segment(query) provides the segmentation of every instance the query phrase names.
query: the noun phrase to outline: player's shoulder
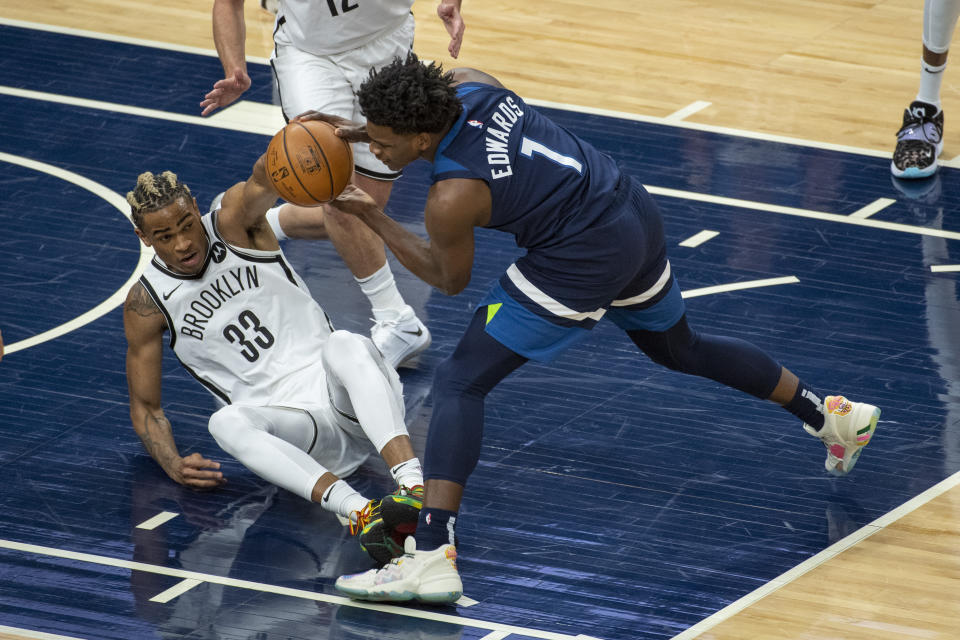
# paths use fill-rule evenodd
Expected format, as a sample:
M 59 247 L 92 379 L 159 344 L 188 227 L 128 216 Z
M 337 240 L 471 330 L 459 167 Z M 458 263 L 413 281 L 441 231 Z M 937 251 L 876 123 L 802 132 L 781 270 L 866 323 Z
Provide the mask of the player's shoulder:
M 129 288 L 124 306 L 124 317 L 127 324 L 133 322 L 139 325 L 144 326 L 155 324 L 162 330 L 166 325 L 165 318 L 157 303 L 147 290 L 144 284 L 139 280 Z
M 451 71 L 454 86 L 470 83 L 483 84 L 502 89 L 507 88 L 493 76 L 477 69 L 464 67 L 452 69 Z

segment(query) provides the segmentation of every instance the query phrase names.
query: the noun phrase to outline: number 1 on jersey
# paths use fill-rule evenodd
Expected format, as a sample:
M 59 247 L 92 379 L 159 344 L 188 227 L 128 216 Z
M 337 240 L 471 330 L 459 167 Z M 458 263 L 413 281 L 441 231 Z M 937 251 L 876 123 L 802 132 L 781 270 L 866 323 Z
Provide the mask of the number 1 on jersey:
M 524 136 L 522 139 L 520 151 L 522 155 L 532 158 L 534 154 L 539 154 L 560 165 L 572 168 L 582 175 L 582 163 L 572 157 L 561 154 L 554 150 L 549 148 L 538 142 Z

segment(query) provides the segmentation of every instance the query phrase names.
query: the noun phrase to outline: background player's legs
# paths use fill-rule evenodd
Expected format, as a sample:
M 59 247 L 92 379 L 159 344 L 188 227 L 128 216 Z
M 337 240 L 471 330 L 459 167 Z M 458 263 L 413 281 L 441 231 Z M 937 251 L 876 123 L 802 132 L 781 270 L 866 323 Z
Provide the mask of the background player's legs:
M 484 329 L 487 307 L 480 307 L 451 355 L 440 364 L 435 373 L 432 391 L 435 406 L 428 433 L 425 455 L 426 492 L 416 533 L 417 548 L 430 550 L 453 541 L 453 527 L 466 481 L 476 466 L 480 455 L 484 420 L 484 402 L 487 395 L 503 378 L 528 361 L 488 335 Z
M 290 408 L 229 405 L 212 414 L 208 424 L 209 431 L 221 447 L 249 469 L 264 479 L 304 498 L 321 504 L 326 509 L 346 518 L 366 505 L 368 500 L 338 479 L 339 475 L 350 475 L 363 461 L 368 453 L 358 450 L 357 444 L 350 438 L 327 425 L 321 425 L 308 411 Z M 330 469 L 319 462 L 313 455 L 322 450 L 328 459 L 338 462 L 338 468 Z M 336 485 L 335 496 L 321 497 Z
M 891 164 L 891 172 L 898 178 L 923 178 L 931 175 L 937 170 L 937 160 L 943 148 L 942 142 L 944 121 L 940 98 L 943 75 L 946 65 L 948 52 L 960 11 L 960 0 L 925 0 L 922 37 L 923 47 L 920 82 L 917 96 L 904 112 L 902 126 L 897 135 L 897 143 Z
M 376 323 L 370 336 L 394 368 L 427 348 L 430 343 L 430 334 L 410 306 L 406 304 L 397 287 L 387 259 L 383 241 L 357 218 L 324 206 L 324 223 L 326 234 L 370 301 Z M 288 120 L 308 110 L 315 110 L 351 119 L 359 119 L 354 97 L 354 88 L 347 74 L 355 73 L 344 55 L 336 58 L 315 56 L 288 46 L 277 46 L 272 63 L 278 84 L 284 115 Z M 388 169 L 370 153 L 367 145 L 354 144 L 353 148 L 356 168 L 353 178 L 354 183 L 373 197 L 381 209 L 385 209 L 392 187 L 392 182 L 399 174 Z
M 331 403 L 335 411 L 342 417 L 340 425 L 353 430 L 359 427 L 386 462 L 399 486 L 411 487 L 423 484 L 421 467 L 413 451 L 404 420 L 404 408 L 401 383 L 395 371 L 385 363 L 382 357 L 369 339 L 347 331 L 334 331 L 328 340 L 323 352 L 323 365 L 327 372 Z M 350 420 L 349 416 L 355 417 L 359 425 Z

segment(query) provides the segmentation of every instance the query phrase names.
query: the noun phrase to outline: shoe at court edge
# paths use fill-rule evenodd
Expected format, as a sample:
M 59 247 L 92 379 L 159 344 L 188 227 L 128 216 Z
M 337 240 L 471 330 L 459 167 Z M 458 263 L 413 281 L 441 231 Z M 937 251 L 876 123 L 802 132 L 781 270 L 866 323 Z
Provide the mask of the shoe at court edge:
M 869 443 L 876 428 L 880 414 L 880 409 L 873 405 L 851 401 L 842 396 L 828 396 L 824 401 L 823 411 L 825 419 L 823 428 L 819 432 L 808 424 L 803 425 L 805 430 L 822 441 L 827 449 L 825 468 L 828 473 L 837 476 L 844 476 L 852 470 L 865 446 Z
M 372 569 L 362 573 L 341 576 L 335 583 L 335 589 L 353 598 L 362 600 L 404 602 L 413 600 L 431 604 L 447 604 L 456 602 L 463 594 L 462 582 L 456 566 L 457 553 L 454 545 L 446 544 L 432 551 L 418 551 L 414 537 L 410 536 L 405 539 L 404 555 L 393 560 L 381 569 Z
M 897 141 L 890 167 L 893 175 L 898 178 L 924 178 L 933 175 L 937 170 L 937 162 L 943 148 L 943 133 L 944 119 L 943 112 L 936 106 L 920 101 L 913 101 L 904 113 L 903 124 L 897 134 Z
M 394 368 L 398 367 L 409 361 L 431 345 L 431 334 L 424 324 L 418 319 L 411 307 L 408 305 L 401 311 L 376 319 L 371 331 L 371 338 L 374 344 L 384 357 L 385 361 Z

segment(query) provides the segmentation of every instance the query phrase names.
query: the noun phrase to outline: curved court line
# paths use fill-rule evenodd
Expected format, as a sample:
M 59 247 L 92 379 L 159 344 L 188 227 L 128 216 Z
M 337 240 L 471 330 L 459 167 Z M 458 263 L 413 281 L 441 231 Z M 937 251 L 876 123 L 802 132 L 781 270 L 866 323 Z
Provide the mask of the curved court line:
M 238 588 L 310 600 L 343 606 L 347 606 L 446 623 L 460 626 L 498 631 L 546 640 L 596 640 L 584 634 L 572 635 L 529 628 L 396 605 L 375 604 L 353 600 L 346 597 L 214 575 L 139 562 L 0 539 L 0 548 L 21 552 L 127 569 Z
M 5 346 L 4 356 L 36 345 L 63 335 L 81 327 L 105 315 L 124 302 L 128 290 L 137 280 L 154 255 L 153 249 L 149 248 L 138 242 L 140 249 L 139 261 L 134 271 L 125 283 L 107 299 L 88 311 L 70 321 L 27 339 Z M 22 157 L 0 152 L 0 161 L 18 165 L 48 174 L 85 189 L 116 207 L 126 218 L 130 220 L 129 206 L 124 198 L 101 184 L 70 171 L 45 163 Z

